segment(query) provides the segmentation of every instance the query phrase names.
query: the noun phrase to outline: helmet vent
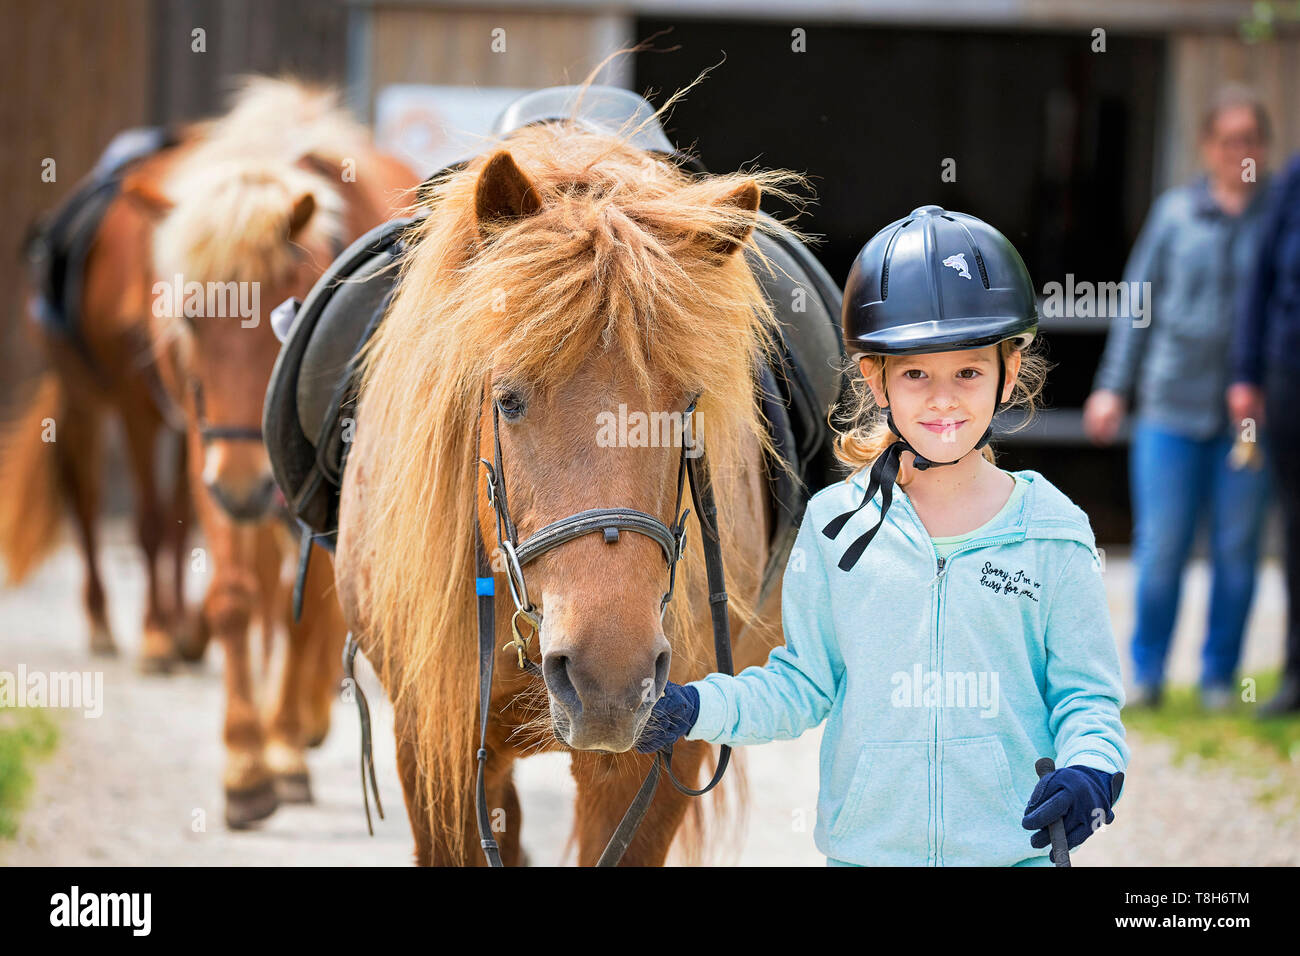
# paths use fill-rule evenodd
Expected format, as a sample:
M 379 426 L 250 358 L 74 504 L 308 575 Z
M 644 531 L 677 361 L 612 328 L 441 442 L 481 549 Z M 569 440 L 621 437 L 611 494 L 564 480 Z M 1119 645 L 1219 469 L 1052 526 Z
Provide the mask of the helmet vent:
M 988 276 L 983 259 L 978 249 L 974 249 L 973 253 L 985 289 L 988 290 L 990 287 Z
M 913 219 L 908 219 L 899 226 L 890 238 L 888 246 L 885 253 L 881 274 L 881 286 L 880 297 L 882 302 L 886 300 L 888 295 L 888 287 L 891 256 L 894 244 L 900 231 L 911 223 Z

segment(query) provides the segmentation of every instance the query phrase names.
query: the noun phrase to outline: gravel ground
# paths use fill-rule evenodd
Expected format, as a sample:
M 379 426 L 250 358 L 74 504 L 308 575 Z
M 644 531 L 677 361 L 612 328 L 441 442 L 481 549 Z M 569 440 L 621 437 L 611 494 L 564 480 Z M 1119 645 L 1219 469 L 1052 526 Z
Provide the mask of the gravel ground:
M 36 768 L 37 778 L 16 839 L 0 845 L 0 863 L 7 865 L 165 864 L 169 865 L 407 865 L 412 846 L 394 763 L 390 708 L 368 668 L 361 675 L 375 720 L 376 766 L 387 820 L 376 821 L 376 836 L 367 836 L 358 779 L 359 734 L 354 705 L 336 700 L 330 738 L 309 756 L 317 802 L 312 806 L 282 807 L 257 830 L 231 834 L 221 822 L 221 649 L 213 647 L 206 663 L 168 678 L 142 677 L 134 671 L 143 578 L 126 524 L 110 522 L 102 546 L 112 623 L 124 655 L 106 663 L 88 658 L 80 596 L 81 567 L 75 551 L 68 543 L 21 589 L 0 592 L 0 669 L 103 670 L 103 716 L 91 719 L 75 711 L 55 711 L 62 735 L 57 753 Z M 1114 824 L 1075 852 L 1079 865 L 1295 865 L 1300 863 L 1300 801 L 1289 793 L 1264 806 L 1252 796 L 1270 781 L 1247 779 L 1220 765 L 1175 764 L 1168 743 L 1129 733 L 1132 756 L 1128 784 Z M 742 838 L 723 844 L 712 861 L 745 865 L 825 865 L 813 843 L 820 727 L 797 740 L 736 751 L 746 770 L 751 801 Z M 524 813 L 526 849 L 535 865 L 573 864 L 573 852 L 565 853 L 574 787 L 563 755 L 542 755 L 519 763 L 517 773 Z M 1264 565 L 1245 654 L 1244 671 L 1278 666 L 1284 613 L 1280 568 L 1272 561 Z M 1199 563 L 1190 568 L 1170 676 L 1176 681 L 1193 682 L 1208 587 L 1207 569 Z M 1118 639 L 1128 641 L 1132 568 L 1125 554 L 1108 553 L 1106 580 Z M 192 591 L 201 595 L 203 581 L 193 580 Z

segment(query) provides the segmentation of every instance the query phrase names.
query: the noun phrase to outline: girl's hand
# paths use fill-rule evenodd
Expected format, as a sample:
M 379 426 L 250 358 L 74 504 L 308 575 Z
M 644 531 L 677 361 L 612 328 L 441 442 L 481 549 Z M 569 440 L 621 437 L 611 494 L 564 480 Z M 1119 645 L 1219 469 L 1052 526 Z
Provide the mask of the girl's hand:
M 650 753 L 658 751 L 671 744 L 690 731 L 697 719 L 699 708 L 699 695 L 695 688 L 688 685 L 680 685 L 668 681 L 663 694 L 653 707 L 650 717 L 637 740 L 634 749 L 641 753 Z
M 1068 847 L 1072 849 L 1086 840 L 1103 822 L 1109 825 L 1113 820 L 1112 804 L 1123 783 L 1123 773 L 1112 774 L 1086 766 L 1066 766 L 1042 777 L 1031 795 L 1022 824 L 1024 828 L 1037 831 L 1030 838 L 1031 847 L 1041 849 L 1050 846 L 1049 824 L 1063 818 Z

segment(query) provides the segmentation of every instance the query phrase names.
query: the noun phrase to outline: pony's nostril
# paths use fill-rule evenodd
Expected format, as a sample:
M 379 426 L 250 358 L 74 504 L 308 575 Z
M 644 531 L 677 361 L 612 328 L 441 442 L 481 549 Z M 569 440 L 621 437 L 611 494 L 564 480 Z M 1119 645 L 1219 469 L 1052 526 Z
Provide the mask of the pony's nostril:
M 563 708 L 571 719 L 575 719 L 583 712 L 581 699 L 568 673 L 569 658 L 563 654 L 544 655 L 542 670 L 547 689 L 551 695 Z
M 671 649 L 665 649 L 656 656 L 655 663 L 654 692 L 648 704 L 652 707 L 662 692 L 669 678 L 669 673 L 671 662 Z

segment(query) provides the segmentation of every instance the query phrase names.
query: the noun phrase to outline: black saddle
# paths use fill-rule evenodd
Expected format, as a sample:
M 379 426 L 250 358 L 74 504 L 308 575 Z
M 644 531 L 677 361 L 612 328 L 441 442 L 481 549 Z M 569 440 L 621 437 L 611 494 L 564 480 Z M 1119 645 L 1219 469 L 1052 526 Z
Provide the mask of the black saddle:
M 355 357 L 381 322 L 397 283 L 397 263 L 411 219 L 383 224 L 351 244 L 331 265 L 300 305 L 293 299 L 278 307 L 272 321 L 284 342 L 270 380 L 264 410 L 263 430 L 273 471 L 292 512 L 321 545 L 332 551 L 337 530 L 338 502 L 357 398 Z M 776 268 L 772 272 L 752 262 L 781 325 L 780 341 L 774 343 L 779 361 L 762 365 L 757 393 L 777 451 L 800 478 L 802 486 L 771 461 L 766 464 L 771 493 L 772 549 L 762 591 L 765 597 L 793 543 L 809 495 L 844 474 L 830 451 L 830 431 L 825 417 L 844 386 L 838 367 L 845 354 L 839 320 L 841 291 L 809 251 L 779 226 L 776 234 L 758 233 L 758 244 Z M 646 149 L 678 156 L 643 98 L 622 88 L 589 87 L 579 106 L 578 122 L 605 131 L 626 131 L 640 125 L 632 140 Z M 556 87 L 528 94 L 509 106 L 495 125 L 499 134 L 532 123 L 571 118 L 579 87 Z M 697 160 L 681 157 L 689 165 L 701 170 Z
M 144 127 L 124 130 L 114 137 L 92 170 L 57 207 L 38 220 L 29 231 L 25 246 L 35 297 L 35 308 L 30 315 L 44 330 L 73 341 L 81 348 L 80 327 L 85 263 L 107 209 L 119 192 L 125 174 L 136 162 L 176 143 L 174 131 L 161 127 Z

